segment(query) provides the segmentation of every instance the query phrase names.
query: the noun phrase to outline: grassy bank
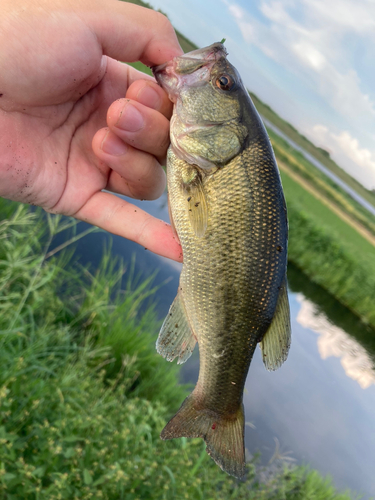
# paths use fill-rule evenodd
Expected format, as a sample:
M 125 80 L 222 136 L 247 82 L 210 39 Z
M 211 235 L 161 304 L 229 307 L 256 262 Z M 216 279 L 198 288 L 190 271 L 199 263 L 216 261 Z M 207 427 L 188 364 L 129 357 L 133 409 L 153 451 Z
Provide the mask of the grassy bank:
M 304 156 L 289 145 L 284 139 L 280 137 L 271 130 L 268 131 L 274 151 L 279 163 L 285 164 L 294 172 L 313 187 L 325 198 L 331 202 L 343 211 L 359 225 L 367 229 L 373 235 L 375 235 L 375 220 L 372 214 L 355 200 L 343 189 L 308 161 Z
M 167 419 L 186 394 L 186 389 L 177 384 L 178 369 L 155 353 L 154 342 L 159 326 L 152 308 L 138 314 L 143 301 L 149 296 L 151 284 L 142 282 L 135 286 L 130 267 L 123 278 L 124 268 L 114 265 L 107 253 L 95 274 L 74 267 L 70 255 L 53 254 L 53 235 L 70 223 L 49 215 L 42 217 L 16 205 L 1 202 L 0 209 L 0 367 L 0 499 L 46 500 L 79 498 L 130 499 L 256 499 L 287 500 L 317 499 L 348 500 L 350 495 L 340 494 L 315 472 L 300 467 L 290 470 L 279 467 L 265 484 L 260 482 L 260 472 L 255 462 L 249 463 L 247 481 L 238 482 L 221 471 L 207 455 L 201 440 L 160 441 L 159 434 Z
M 316 226 L 323 229 L 331 234 L 339 245 L 359 259 L 370 263 L 375 261 L 375 248 L 372 244 L 359 234 L 357 230 L 352 227 L 336 214 L 330 207 L 326 205 L 313 194 L 307 191 L 300 183 L 295 180 L 285 171 L 281 171 L 282 182 L 288 206 L 293 205 L 298 206 L 300 211 L 306 213 Z M 293 220 L 291 219 L 289 224 L 293 225 Z

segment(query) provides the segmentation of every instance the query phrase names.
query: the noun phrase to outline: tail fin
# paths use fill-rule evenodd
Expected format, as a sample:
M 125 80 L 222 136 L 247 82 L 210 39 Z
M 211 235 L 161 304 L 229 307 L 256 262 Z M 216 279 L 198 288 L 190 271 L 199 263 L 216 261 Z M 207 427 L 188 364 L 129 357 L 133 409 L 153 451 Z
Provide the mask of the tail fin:
M 161 438 L 165 440 L 181 437 L 200 437 L 204 439 L 207 445 L 206 449 L 208 453 L 219 466 L 227 473 L 238 478 L 242 478 L 245 473 L 244 430 L 244 413 L 242 403 L 237 413 L 226 418 L 219 416 L 208 410 L 202 409 L 197 409 L 198 405 L 195 405 L 195 395 L 193 391 L 185 400 L 176 415 L 170 420 L 161 433 Z

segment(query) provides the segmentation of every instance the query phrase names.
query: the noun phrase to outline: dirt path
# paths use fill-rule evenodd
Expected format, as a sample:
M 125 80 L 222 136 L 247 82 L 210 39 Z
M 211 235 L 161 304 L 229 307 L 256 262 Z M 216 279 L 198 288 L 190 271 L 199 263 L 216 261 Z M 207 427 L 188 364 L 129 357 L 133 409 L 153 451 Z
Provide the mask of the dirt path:
M 308 182 L 291 169 L 285 163 L 278 161 L 279 168 L 283 171 L 295 181 L 297 182 L 305 189 L 325 205 L 331 209 L 335 214 L 352 227 L 363 237 L 373 245 L 375 246 L 375 236 L 353 218 L 328 199 Z

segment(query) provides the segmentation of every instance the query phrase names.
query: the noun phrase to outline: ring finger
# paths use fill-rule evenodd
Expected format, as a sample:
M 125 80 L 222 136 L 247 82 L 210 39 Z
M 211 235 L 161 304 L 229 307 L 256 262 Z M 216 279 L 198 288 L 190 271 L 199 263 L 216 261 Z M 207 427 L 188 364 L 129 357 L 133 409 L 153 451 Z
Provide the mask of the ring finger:
M 94 137 L 92 145 L 95 155 L 108 166 L 112 170 L 109 176 L 106 189 L 138 199 L 155 199 L 159 197 L 165 189 L 166 181 L 166 176 L 164 171 L 160 164 L 154 156 L 148 153 L 136 149 L 123 141 L 109 129 L 105 128 L 98 131 Z

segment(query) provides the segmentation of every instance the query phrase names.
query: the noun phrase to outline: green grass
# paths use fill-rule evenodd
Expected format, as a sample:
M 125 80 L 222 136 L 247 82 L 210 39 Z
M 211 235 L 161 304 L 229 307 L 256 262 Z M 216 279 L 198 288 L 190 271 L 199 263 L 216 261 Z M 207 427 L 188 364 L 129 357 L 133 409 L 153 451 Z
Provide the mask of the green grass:
M 159 434 L 167 419 L 186 395 L 186 389 L 178 384 L 178 368 L 156 354 L 154 344 L 159 325 L 152 307 L 139 312 L 144 301 L 152 292 L 151 278 L 145 282 L 134 276 L 130 264 L 124 278 L 124 267 L 112 261 L 109 251 L 105 253 L 102 264 L 95 273 L 74 266 L 73 251 L 54 252 L 53 236 L 63 229 L 74 228 L 72 221 L 39 212 L 28 212 L 26 208 L 0 200 L 0 498 L 8 500 L 107 499 L 112 500 L 161 499 L 210 499 L 289 500 L 316 499 L 349 500 L 351 495 L 338 493 L 329 482 L 314 471 L 299 467 L 287 470 L 281 462 L 266 483 L 259 481 L 263 470 L 254 460 L 248 464 L 248 476 L 246 482 L 239 482 L 222 472 L 207 455 L 202 441 L 182 439 L 166 442 L 160 440 Z
M 284 139 L 280 137 L 271 130 L 268 131 L 275 154 L 279 162 L 282 162 L 295 172 L 321 193 L 326 198 L 345 212 L 358 223 L 368 229 L 375 236 L 375 220 L 372 214 L 355 200 L 339 186 L 322 172 L 313 165 L 299 152 L 293 149 Z
M 282 181 L 285 194 L 288 203 L 292 203 L 299 206 L 314 222 L 316 226 L 321 227 L 332 234 L 348 252 L 355 254 L 359 259 L 372 262 L 375 262 L 375 247 L 355 230 L 313 195 L 304 189 L 299 183 L 294 180 L 285 172 L 281 172 Z
M 153 74 L 150 68 L 139 61 L 135 62 L 129 63 L 126 63 L 138 70 L 151 76 L 153 76 Z

